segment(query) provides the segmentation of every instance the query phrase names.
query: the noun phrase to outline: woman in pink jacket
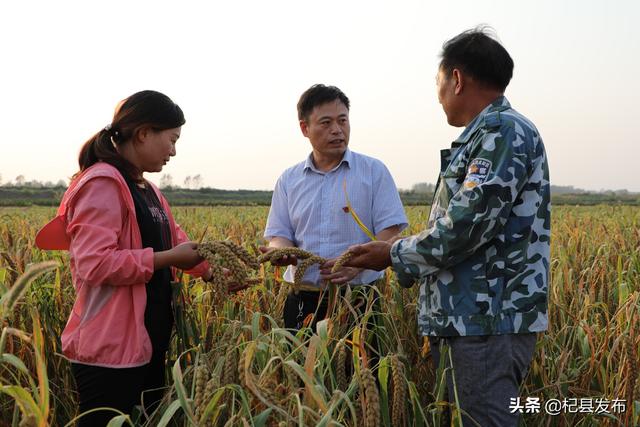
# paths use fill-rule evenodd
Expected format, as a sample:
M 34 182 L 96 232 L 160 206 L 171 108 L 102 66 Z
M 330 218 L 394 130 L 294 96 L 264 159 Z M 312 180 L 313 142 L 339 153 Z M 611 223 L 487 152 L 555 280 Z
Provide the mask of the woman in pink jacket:
M 63 198 L 56 217 L 37 234 L 36 243 L 43 249 L 69 250 L 76 300 L 61 339 L 63 352 L 70 361 L 78 389 L 80 413 L 99 407 L 110 407 L 128 413 L 142 400 L 147 411 L 152 410 L 162 396 L 162 388 L 165 384 L 165 359 L 173 324 L 170 283 L 173 278 L 175 268 L 183 269 L 197 276 L 210 277 L 209 267 L 197 253 L 197 244 L 190 241 L 174 220 L 167 202 L 158 189 L 143 177 L 144 172 L 159 172 L 176 153 L 175 145 L 185 122 L 182 110 L 169 97 L 154 91 L 141 91 L 122 101 L 116 109 L 112 122 L 83 144 L 79 157 L 79 170 Z M 103 426 L 116 414 L 112 411 L 97 411 L 81 418 L 79 426 Z

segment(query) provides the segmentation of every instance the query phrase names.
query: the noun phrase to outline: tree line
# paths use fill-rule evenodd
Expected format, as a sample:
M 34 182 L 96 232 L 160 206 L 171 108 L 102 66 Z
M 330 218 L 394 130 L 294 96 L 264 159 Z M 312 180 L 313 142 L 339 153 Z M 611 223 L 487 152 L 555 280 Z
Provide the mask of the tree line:
M 173 178 L 170 174 L 162 174 L 159 184 L 170 203 L 174 205 L 269 205 L 271 201 L 272 190 L 227 190 L 203 187 L 203 177 L 199 174 L 186 177 L 180 185 L 175 185 Z M 3 183 L 0 176 L 0 206 L 28 206 L 32 205 L 51 206 L 57 206 L 66 190 L 67 184 L 64 180 L 60 180 L 55 183 L 32 180 L 27 180 L 23 175 L 19 175 L 15 180 Z M 604 190 L 596 192 L 584 190 L 570 186 L 555 186 L 551 185 L 552 204 L 559 205 L 584 205 L 611 204 L 640 205 L 640 193 L 635 193 L 624 190 Z M 411 189 L 399 191 L 400 197 L 405 205 L 430 205 L 435 189 L 434 183 L 418 183 L 413 185 Z

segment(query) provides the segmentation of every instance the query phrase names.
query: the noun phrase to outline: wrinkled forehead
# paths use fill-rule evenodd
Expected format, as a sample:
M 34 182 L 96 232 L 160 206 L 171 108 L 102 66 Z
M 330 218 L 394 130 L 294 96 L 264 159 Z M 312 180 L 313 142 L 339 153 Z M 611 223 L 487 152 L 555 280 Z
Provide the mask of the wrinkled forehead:
M 327 102 L 314 106 L 308 118 L 317 120 L 323 117 L 348 117 L 349 113 L 349 110 L 341 100 L 337 99 L 332 101 Z

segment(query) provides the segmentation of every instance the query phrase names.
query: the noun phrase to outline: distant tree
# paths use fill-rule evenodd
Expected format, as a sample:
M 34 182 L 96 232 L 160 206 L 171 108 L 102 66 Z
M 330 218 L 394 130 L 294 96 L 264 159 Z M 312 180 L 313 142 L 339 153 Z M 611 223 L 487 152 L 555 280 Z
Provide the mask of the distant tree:
M 581 194 L 586 192 L 586 191 L 582 189 L 576 188 L 573 186 L 567 186 L 551 185 L 550 188 L 552 194 Z
M 424 182 L 422 183 L 417 183 L 413 185 L 411 191 L 422 194 L 431 193 L 435 190 L 435 188 L 434 184 Z
M 189 188 L 190 188 L 192 183 L 192 179 L 191 176 L 187 176 L 184 180 L 183 183 L 183 187 L 188 189 Z
M 58 187 L 66 187 L 67 185 L 65 181 L 61 179 L 59 180 L 58 180 L 55 186 Z
M 194 176 L 193 175 L 191 184 L 194 189 L 198 189 L 202 187 L 203 178 L 202 177 L 200 174 L 198 174 Z
M 23 186 L 31 188 L 42 188 L 46 186 L 46 184 L 35 179 L 33 180 L 27 181 L 23 183 Z
M 173 179 L 171 174 L 164 174 L 161 176 L 160 183 L 160 188 L 171 188 L 173 185 Z
M 15 185 L 18 186 L 24 186 L 26 180 L 24 176 L 25 175 L 18 175 L 15 179 Z

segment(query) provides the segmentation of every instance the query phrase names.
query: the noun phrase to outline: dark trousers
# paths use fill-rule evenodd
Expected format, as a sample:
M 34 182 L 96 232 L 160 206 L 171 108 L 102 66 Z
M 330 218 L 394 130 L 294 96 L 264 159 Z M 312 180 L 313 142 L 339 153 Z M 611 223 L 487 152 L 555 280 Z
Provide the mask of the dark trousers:
M 143 403 L 145 411 L 148 415 L 156 409 L 163 395 L 165 382 L 165 352 L 158 352 L 153 355 L 149 364 L 132 368 L 108 368 L 75 363 L 71 363 L 71 369 L 74 376 L 79 397 L 79 414 L 97 408 L 114 408 L 126 414 L 131 415 L 134 406 Z M 100 410 L 81 417 L 78 422 L 78 427 L 99 427 L 104 426 L 119 413 L 109 410 Z
M 285 328 L 295 330 L 301 329 L 304 325 L 305 321 L 310 314 L 315 314 L 308 326 L 315 332 L 317 323 L 326 317 L 329 304 L 329 291 L 320 292 L 301 291 L 297 294 L 290 292 L 285 302 L 283 313 L 283 317 Z M 369 292 L 371 288 L 367 285 L 357 286 L 352 288 L 352 303 L 359 316 L 364 315 L 367 304 L 366 296 Z M 368 352 L 368 365 L 373 371 L 377 379 L 377 364 L 379 360 L 379 343 L 376 333 L 369 335 L 368 344 L 373 351 Z M 380 298 L 380 294 L 376 292 L 373 307 L 373 312 L 379 312 L 381 308 Z M 367 329 L 372 331 L 378 321 L 375 314 L 367 320 Z M 346 287 L 341 287 L 339 293 L 339 297 L 344 297 L 346 291 Z M 351 367 L 347 367 L 347 371 L 351 372 Z
M 298 330 L 302 328 L 305 320 L 311 314 L 315 314 L 309 326 L 315 331 L 317 322 L 323 320 L 326 316 L 329 303 L 329 291 L 320 292 L 306 291 L 299 291 L 299 293 L 290 292 L 285 302 L 283 313 L 283 317 L 285 328 L 290 329 Z M 362 285 L 357 287 L 352 288 L 352 293 L 357 294 L 353 299 L 355 303 L 355 307 L 359 315 L 363 315 L 366 307 L 366 296 L 370 289 L 370 285 Z M 380 311 L 380 296 L 376 292 L 376 297 L 373 307 L 374 311 Z M 338 295 L 343 298 L 346 292 L 346 287 L 340 287 Z
M 535 350 L 536 333 L 520 334 L 434 338 L 430 338 L 431 351 L 436 370 L 439 366 L 442 349 L 441 345 L 448 344 L 450 350 L 457 395 L 462 413 L 462 421 L 465 426 L 474 426 L 478 425 L 484 427 L 497 426 L 504 427 L 518 425 L 518 412 L 512 413 L 509 408 L 510 399 L 518 397 L 520 388 L 528 371 Z M 447 373 L 448 401 L 453 404 L 455 400 L 453 380 L 450 369 Z M 443 365 L 448 368 L 452 367 L 448 354 Z
M 315 314 L 310 326 L 314 331 L 318 321 L 325 318 L 328 305 L 328 299 L 325 292 L 321 301 L 319 301 L 321 292 L 301 291 L 297 294 L 290 292 L 287 296 L 283 312 L 283 317 L 285 328 L 290 329 L 298 330 L 302 328 L 304 322 L 310 314 Z

